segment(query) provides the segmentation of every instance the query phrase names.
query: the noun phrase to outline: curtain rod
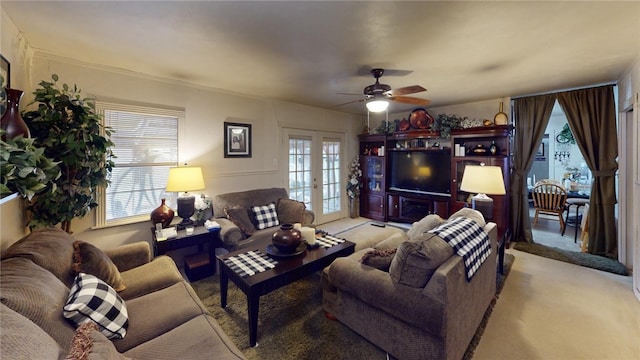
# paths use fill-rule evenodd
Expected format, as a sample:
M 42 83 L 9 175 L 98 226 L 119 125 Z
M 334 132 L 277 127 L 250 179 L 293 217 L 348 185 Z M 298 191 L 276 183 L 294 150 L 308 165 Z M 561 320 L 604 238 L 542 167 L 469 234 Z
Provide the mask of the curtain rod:
M 606 82 L 608 83 L 603 83 L 592 85 L 580 87 L 570 88 L 559 90 L 544 92 L 526 95 L 514 97 L 511 97 L 511 100 L 535 96 L 539 96 L 543 95 L 554 94 L 578 90 L 593 88 L 604 86 L 612 85 L 617 86 L 617 82 Z

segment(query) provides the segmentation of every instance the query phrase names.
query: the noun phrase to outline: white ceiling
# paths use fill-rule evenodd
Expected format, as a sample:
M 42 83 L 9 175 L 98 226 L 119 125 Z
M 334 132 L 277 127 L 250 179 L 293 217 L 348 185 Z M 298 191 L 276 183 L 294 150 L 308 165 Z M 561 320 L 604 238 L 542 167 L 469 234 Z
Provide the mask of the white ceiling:
M 585 2 L 523 1 L 508 2 L 462 1 L 384 2 L 358 1 L 345 2 L 333 1 L 228 1 L 2 1 L 0 5 L 34 49 L 63 57 L 239 93 L 364 114 L 363 103 L 333 107 L 344 102 L 360 99 L 360 95 L 339 95 L 340 92 L 361 94 L 363 88 L 375 81 L 367 71 L 374 66 L 407 71 L 383 76 L 381 82 L 396 88 L 417 84 L 428 89 L 413 96 L 431 99 L 431 107 L 505 97 L 513 97 L 616 81 L 640 54 L 640 2 L 589 1 Z M 390 112 L 404 111 L 413 107 L 394 104 Z

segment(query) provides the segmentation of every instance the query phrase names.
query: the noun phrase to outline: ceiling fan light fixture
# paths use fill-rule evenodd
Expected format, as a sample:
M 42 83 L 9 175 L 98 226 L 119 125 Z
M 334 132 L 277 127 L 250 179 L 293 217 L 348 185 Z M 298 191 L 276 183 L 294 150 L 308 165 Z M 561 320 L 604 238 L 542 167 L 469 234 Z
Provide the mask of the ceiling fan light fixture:
M 367 102 L 366 101 L 366 106 L 369 112 L 382 112 L 388 109 L 389 103 L 386 99 L 378 97 L 374 97 L 373 99 Z

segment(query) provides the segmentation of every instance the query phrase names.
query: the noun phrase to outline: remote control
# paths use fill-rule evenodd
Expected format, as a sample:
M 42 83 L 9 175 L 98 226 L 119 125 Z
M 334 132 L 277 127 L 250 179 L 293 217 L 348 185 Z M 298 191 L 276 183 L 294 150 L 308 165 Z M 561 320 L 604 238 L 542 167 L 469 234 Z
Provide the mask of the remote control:
M 384 224 L 375 223 L 371 223 L 372 226 L 381 227 L 383 228 L 387 226 Z

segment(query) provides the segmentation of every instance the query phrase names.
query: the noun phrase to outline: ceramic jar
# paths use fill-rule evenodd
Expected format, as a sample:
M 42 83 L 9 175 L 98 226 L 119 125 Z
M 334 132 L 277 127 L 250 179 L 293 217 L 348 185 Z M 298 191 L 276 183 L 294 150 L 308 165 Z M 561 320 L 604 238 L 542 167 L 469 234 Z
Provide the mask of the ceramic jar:
M 174 211 L 165 203 L 166 199 L 163 197 L 161 205 L 157 208 L 153 210 L 150 216 L 152 221 L 154 225 L 161 222 L 163 228 L 169 227 L 174 217 Z
M 296 249 L 302 242 L 302 235 L 299 229 L 294 228 L 293 224 L 282 224 L 279 229 L 272 236 L 272 242 L 275 247 L 280 251 L 284 253 L 293 253 Z

